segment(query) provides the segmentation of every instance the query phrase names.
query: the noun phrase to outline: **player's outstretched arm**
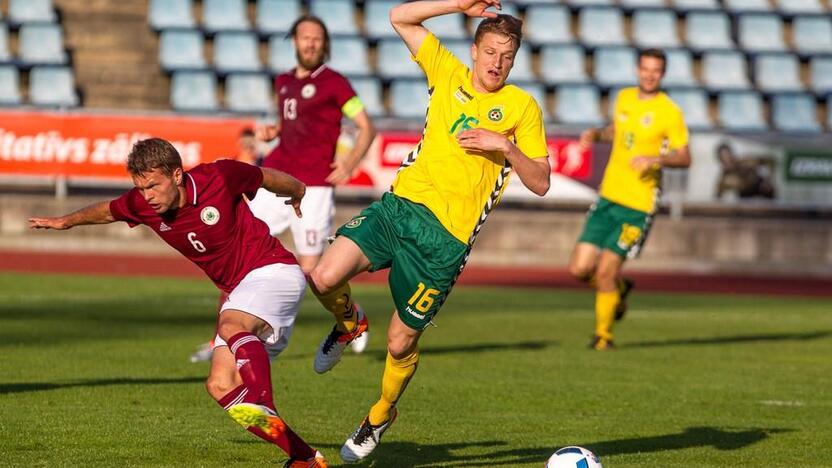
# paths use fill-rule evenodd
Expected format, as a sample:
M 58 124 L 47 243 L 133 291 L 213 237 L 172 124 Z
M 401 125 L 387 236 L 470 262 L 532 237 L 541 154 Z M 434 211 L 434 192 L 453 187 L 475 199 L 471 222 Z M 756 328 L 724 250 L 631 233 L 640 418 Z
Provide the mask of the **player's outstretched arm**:
M 115 222 L 109 207 L 110 201 L 105 201 L 96 203 L 64 216 L 58 217 L 32 217 L 28 219 L 30 229 L 48 229 L 65 230 L 78 225 L 99 224 L 105 224 Z
M 332 170 L 326 179 L 327 182 L 336 185 L 343 184 L 349 181 L 352 176 L 353 171 L 365 155 L 376 135 L 376 131 L 371 118 L 368 115 L 365 110 L 361 110 L 351 118 L 353 122 L 358 128 L 358 133 L 355 144 L 350 153 L 341 158 L 337 157 L 330 166 Z
M 300 203 L 305 194 L 306 187 L 304 183 L 293 177 L 285 173 L 269 168 L 261 168 L 263 175 L 263 180 L 262 187 L 271 192 L 281 196 L 290 198 L 285 204 L 292 205 L 297 216 L 301 217 Z
M 686 168 L 690 166 L 691 160 L 689 148 L 687 145 L 670 151 L 658 157 L 648 156 L 641 156 L 635 157 L 630 160 L 631 167 L 641 173 L 653 170 L 657 170 L 663 167 L 674 168 Z
M 498 151 L 503 153 L 522 182 L 528 189 L 537 195 L 542 196 L 546 194 L 550 186 L 550 168 L 548 157 L 530 158 L 525 154 L 512 142 L 502 134 L 481 128 L 477 128 L 460 132 L 456 138 L 463 149 L 474 151 Z
M 579 146 L 582 151 L 589 150 L 595 141 L 612 142 L 614 138 L 614 124 L 610 124 L 605 127 L 597 128 L 591 128 L 586 130 L 581 133 L 579 141 Z
M 423 0 L 399 4 L 390 10 L 390 20 L 393 27 L 406 44 L 411 53 L 415 56 L 429 31 L 423 26 L 422 22 L 433 17 L 454 13 L 464 13 L 469 16 L 482 17 L 495 17 L 496 13 L 485 11 L 490 6 L 501 8 L 501 0 Z

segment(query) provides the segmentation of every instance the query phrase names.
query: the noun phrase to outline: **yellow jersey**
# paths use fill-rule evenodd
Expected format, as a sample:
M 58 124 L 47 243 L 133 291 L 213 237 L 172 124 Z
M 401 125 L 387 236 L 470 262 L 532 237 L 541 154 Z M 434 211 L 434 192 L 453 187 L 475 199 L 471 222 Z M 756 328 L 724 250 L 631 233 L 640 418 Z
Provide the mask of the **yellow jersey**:
M 639 156 L 659 157 L 664 151 L 676 150 L 688 144 L 688 132 L 681 109 L 662 91 L 650 99 L 638 99 L 638 88 L 632 87 L 620 91 L 616 100 L 614 115 L 614 139 L 611 153 L 600 188 L 600 195 L 613 202 L 630 208 L 648 213 L 654 212 L 660 191 L 661 177 L 661 169 L 650 170 L 643 174 L 630 167 L 630 160 Z
M 429 98 L 425 129 L 421 140 L 406 158 L 392 185 L 392 192 L 398 196 L 427 207 L 451 234 L 465 244 L 473 243 L 473 236 L 499 199 L 508 181 L 511 170 L 502 152 L 479 153 L 466 151 L 457 142 L 456 135 L 461 131 L 473 128 L 483 128 L 506 135 L 528 158 L 542 158 L 548 156 L 541 108 L 530 95 L 516 86 L 508 85 L 493 93 L 479 93 L 473 87 L 471 79 L 472 72 L 438 41 L 430 32 L 422 43 L 414 60 L 419 64 L 427 77 Z

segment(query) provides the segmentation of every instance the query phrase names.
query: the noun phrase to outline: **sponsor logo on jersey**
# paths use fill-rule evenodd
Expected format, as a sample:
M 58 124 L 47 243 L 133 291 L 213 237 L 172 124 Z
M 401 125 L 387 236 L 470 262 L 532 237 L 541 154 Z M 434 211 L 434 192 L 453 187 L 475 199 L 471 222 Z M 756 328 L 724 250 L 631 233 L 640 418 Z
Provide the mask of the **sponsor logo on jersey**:
M 171 230 L 173 229 L 166 224 L 167 223 L 162 222 L 159 227 L 159 231 L 162 232 L 166 232 Z
M 494 122 L 500 122 L 503 118 L 503 109 L 502 111 L 503 106 L 497 106 L 488 111 L 488 119 Z
M 463 86 L 459 86 L 459 88 L 455 91 L 454 96 L 460 103 L 464 104 L 472 100 L 474 97 L 464 90 Z
M 220 218 L 219 210 L 212 206 L 208 206 L 203 209 L 200 214 L 200 217 L 203 223 L 207 225 L 213 225 L 217 224 Z
M 301 90 L 301 94 L 303 98 L 308 99 L 312 98 L 316 93 L 316 88 L 314 84 L 310 83 L 309 83 L 305 85 L 304 85 Z
M 344 227 L 347 228 L 351 229 L 356 228 L 361 225 L 362 221 L 367 217 L 365 216 L 362 216 L 354 218 L 347 223 L 346 223 Z

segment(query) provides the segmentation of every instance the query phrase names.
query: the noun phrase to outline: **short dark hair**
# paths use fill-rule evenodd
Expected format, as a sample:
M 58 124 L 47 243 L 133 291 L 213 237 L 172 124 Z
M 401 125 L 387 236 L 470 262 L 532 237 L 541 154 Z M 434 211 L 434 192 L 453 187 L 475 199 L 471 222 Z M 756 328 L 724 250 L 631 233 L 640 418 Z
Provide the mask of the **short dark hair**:
M 177 168 L 182 169 L 182 161 L 178 152 L 172 144 L 165 140 L 160 138 L 149 138 L 135 143 L 127 159 L 127 171 L 132 175 L 140 175 L 151 171 L 159 168 L 164 175 L 172 175 Z
M 666 54 L 662 50 L 655 48 L 648 48 L 639 52 L 638 58 L 639 64 L 643 57 L 647 57 L 656 58 L 662 60 L 662 73 L 664 74 L 666 70 L 667 61 Z
M 522 29 L 523 21 L 513 16 L 505 14 L 500 14 L 494 18 L 485 18 L 479 24 L 476 30 L 473 43 L 477 44 L 486 33 L 494 33 L 509 37 L 514 44 L 516 52 L 522 43 Z
M 324 63 L 330 58 L 330 46 L 331 42 L 327 27 L 323 21 L 317 16 L 306 14 L 307 15 L 302 15 L 295 20 L 285 38 L 296 38 L 297 32 L 299 25 L 305 22 L 310 22 L 316 24 L 322 28 L 324 35 Z

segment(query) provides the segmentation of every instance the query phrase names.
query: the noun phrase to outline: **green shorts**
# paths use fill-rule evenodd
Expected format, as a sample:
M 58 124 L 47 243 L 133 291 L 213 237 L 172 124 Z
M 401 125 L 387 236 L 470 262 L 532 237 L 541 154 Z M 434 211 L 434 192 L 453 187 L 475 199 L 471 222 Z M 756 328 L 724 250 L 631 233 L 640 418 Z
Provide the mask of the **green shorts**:
M 614 252 L 623 258 L 633 258 L 638 255 L 646 240 L 652 221 L 652 214 L 632 209 L 610 201 L 601 197 L 590 209 L 584 229 L 578 241 L 589 243 Z
M 467 246 L 450 234 L 426 207 L 409 201 L 388 192 L 383 195 L 380 201 L 375 202 L 338 229 L 336 235 L 347 237 L 358 245 L 371 263 L 371 271 L 390 268 L 389 285 L 399 317 L 408 326 L 416 330 L 424 330 L 444 302 L 451 289 L 465 258 Z

